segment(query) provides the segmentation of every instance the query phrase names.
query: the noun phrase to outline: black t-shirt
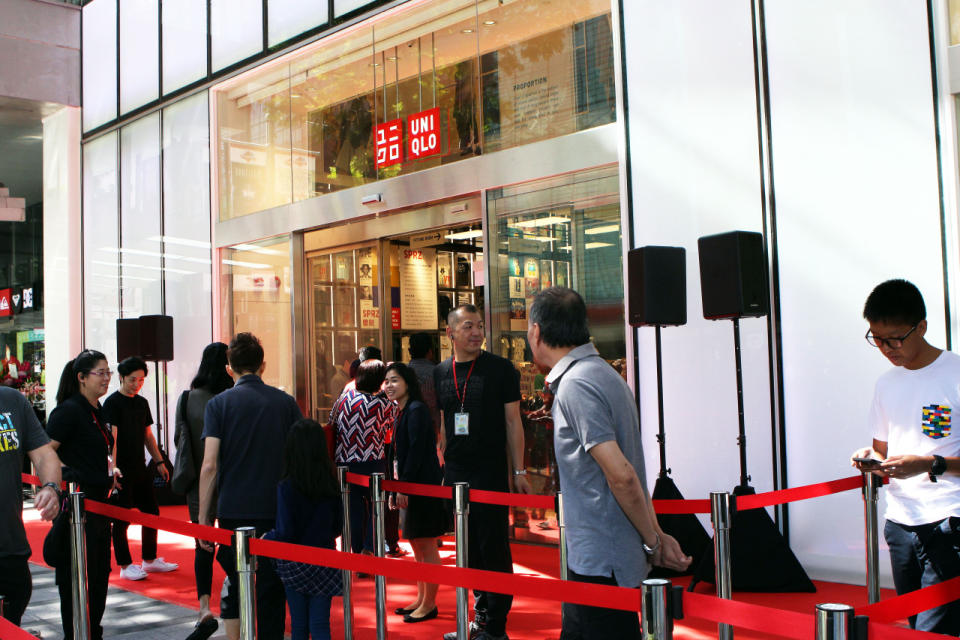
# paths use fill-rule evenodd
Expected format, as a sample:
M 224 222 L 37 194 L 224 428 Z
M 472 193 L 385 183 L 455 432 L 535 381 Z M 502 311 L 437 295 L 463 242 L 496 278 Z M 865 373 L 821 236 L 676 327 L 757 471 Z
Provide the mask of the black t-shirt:
M 117 450 L 115 463 L 125 475 L 139 475 L 145 472 L 145 433 L 147 426 L 154 424 L 148 401 L 140 395 L 129 397 L 117 390 L 107 398 L 103 405 L 102 414 L 109 428 L 115 427 L 117 431 Z
M 434 382 L 438 405 L 443 414 L 446 443 L 444 456 L 448 479 L 477 471 L 493 470 L 498 477 L 502 472 L 506 483 L 505 469 L 507 464 L 505 405 L 520 400 L 519 375 L 510 361 L 482 350 L 476 361 L 457 363 L 456 378 L 460 396 L 463 400 L 463 411 L 469 413 L 469 435 L 455 435 L 455 415 L 461 411 L 461 402 L 454 384 L 453 358 L 443 361 L 434 371 Z
M 107 458 L 112 448 L 113 438 L 100 413 L 99 405 L 94 409 L 82 394 L 77 393 L 56 407 L 48 419 L 47 432 L 50 438 L 60 443 L 57 453 L 65 467 L 63 478 L 69 482 L 79 482 L 81 490 L 90 498 L 101 499 L 107 496 L 111 482 L 108 470 Z

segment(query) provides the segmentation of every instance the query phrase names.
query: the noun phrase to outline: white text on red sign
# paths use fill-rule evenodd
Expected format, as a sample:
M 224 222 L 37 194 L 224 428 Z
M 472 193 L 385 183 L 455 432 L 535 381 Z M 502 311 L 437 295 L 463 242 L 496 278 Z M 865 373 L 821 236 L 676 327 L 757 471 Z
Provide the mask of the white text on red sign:
M 408 158 L 415 159 L 440 153 L 440 108 L 434 108 L 410 116 L 407 121 L 409 137 L 408 144 Z

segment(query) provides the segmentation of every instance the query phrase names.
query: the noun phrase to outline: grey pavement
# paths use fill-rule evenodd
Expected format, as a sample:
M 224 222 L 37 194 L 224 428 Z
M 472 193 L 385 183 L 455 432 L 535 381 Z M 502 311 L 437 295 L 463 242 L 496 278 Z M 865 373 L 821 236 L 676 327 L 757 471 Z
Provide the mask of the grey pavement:
M 149 598 L 140 594 L 123 590 L 109 585 L 106 609 L 103 620 L 105 638 L 128 640 L 180 640 L 185 638 L 193 631 L 197 614 L 195 610 Z M 58 640 L 63 637 L 59 606 L 59 593 L 55 583 L 53 569 L 30 564 L 33 577 L 33 593 L 20 627 L 31 632 L 40 632 L 43 640 Z M 225 639 L 222 624 L 212 639 Z

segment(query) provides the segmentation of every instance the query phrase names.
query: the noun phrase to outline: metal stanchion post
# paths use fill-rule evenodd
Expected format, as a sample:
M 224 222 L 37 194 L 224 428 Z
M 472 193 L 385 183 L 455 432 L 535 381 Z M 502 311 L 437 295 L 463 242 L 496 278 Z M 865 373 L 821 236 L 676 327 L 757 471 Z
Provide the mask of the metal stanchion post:
M 468 542 L 469 488 L 468 482 L 455 483 L 453 488 L 454 500 L 456 553 L 456 566 L 462 568 L 467 567 Z M 469 631 L 468 592 L 467 588 L 458 586 L 456 592 L 457 614 L 457 634 L 458 640 L 469 640 Z
M 341 548 L 342 552 L 352 552 L 350 517 L 350 487 L 347 479 L 348 467 L 339 465 L 338 470 L 339 483 L 341 494 L 343 518 Z M 352 571 L 344 569 L 342 573 L 343 593 L 343 614 L 344 640 L 352 640 L 352 624 L 353 618 L 352 595 Z
M 83 504 L 84 494 L 77 491 L 75 485 L 71 484 L 71 492 L 69 497 L 70 507 L 71 537 L 71 553 L 73 632 L 75 640 L 89 640 L 89 614 L 87 580 L 87 559 L 85 537 L 85 524 L 86 518 Z
M 880 600 L 879 572 L 878 509 L 877 505 L 879 489 L 882 485 L 881 478 L 867 471 L 864 475 L 864 484 L 862 490 L 864 505 L 866 568 L 866 577 L 868 593 L 868 603 L 873 604 Z
M 564 580 L 568 579 L 568 561 L 566 542 L 565 521 L 563 513 L 563 500 L 561 491 L 556 493 L 556 509 L 559 538 L 560 568 L 560 578 Z
M 726 492 L 711 492 L 711 519 L 714 531 L 714 552 L 717 592 L 717 596 L 724 599 L 732 599 L 732 586 L 730 560 L 731 556 L 730 539 L 731 512 L 730 503 L 730 494 Z M 718 626 L 718 640 L 733 640 L 733 625 L 721 622 Z
M 251 527 L 241 527 L 235 530 L 234 540 L 238 581 L 240 627 L 240 640 L 255 640 L 255 618 L 256 614 L 255 601 L 255 575 L 256 559 L 251 556 L 249 550 L 249 539 L 255 537 L 255 529 Z
M 645 579 L 642 584 L 641 592 L 642 636 L 643 640 L 673 640 L 673 620 L 668 610 L 667 604 L 671 588 L 671 583 L 668 579 Z
M 852 640 L 854 636 L 854 608 L 848 605 L 832 603 L 816 604 L 815 625 L 815 640 Z
M 383 487 L 384 473 L 372 473 L 371 482 L 374 516 L 374 536 L 375 556 L 382 559 L 385 555 L 385 497 Z M 387 632 L 386 602 L 385 587 L 385 576 L 375 573 L 376 618 L 377 626 L 377 640 L 385 640 Z

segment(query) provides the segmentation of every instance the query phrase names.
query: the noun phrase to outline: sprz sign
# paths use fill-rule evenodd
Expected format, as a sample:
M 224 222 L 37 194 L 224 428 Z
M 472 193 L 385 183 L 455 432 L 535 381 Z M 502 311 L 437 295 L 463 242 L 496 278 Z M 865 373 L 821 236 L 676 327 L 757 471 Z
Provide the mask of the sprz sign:
M 440 153 L 440 108 L 433 108 L 410 116 L 407 123 L 409 136 L 408 143 L 408 155 L 412 160 Z
M 377 125 L 376 132 L 376 143 L 375 148 L 376 156 L 376 167 L 379 168 L 390 166 L 402 162 L 402 142 L 403 132 L 401 119 L 397 119 Z

